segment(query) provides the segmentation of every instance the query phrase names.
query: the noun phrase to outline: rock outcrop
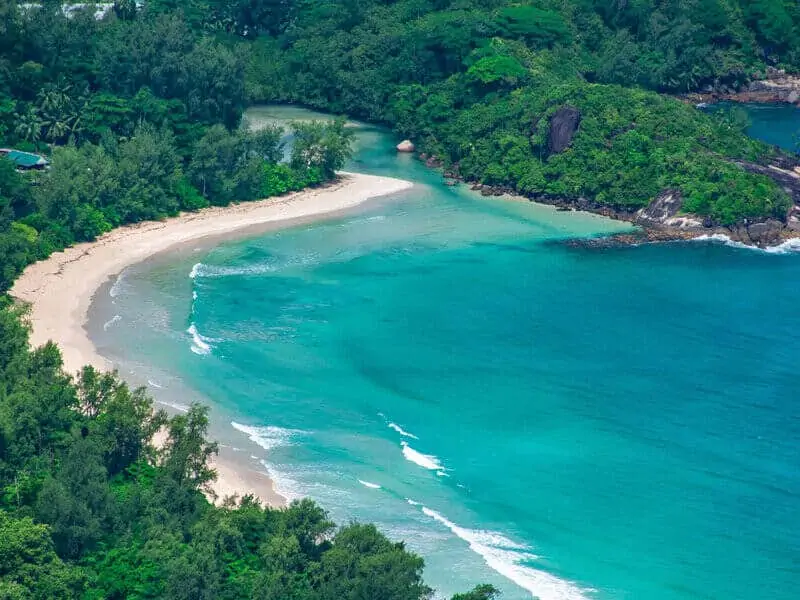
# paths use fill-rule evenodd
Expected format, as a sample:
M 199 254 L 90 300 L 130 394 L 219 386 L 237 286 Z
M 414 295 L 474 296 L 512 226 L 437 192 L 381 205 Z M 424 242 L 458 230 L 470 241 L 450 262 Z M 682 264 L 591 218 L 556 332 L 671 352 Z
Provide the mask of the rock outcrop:
M 733 162 L 749 172 L 766 176 L 770 178 L 783 188 L 786 193 L 792 198 L 794 205 L 800 205 L 800 162 L 788 158 L 783 161 L 772 161 L 776 164 L 764 165 L 738 160 Z
M 571 145 L 574 136 L 580 125 L 581 115 L 580 111 L 574 107 L 567 105 L 557 110 L 550 119 L 550 126 L 548 136 L 548 149 L 551 154 L 556 154 L 562 152 Z
M 745 227 L 740 227 L 737 233 L 742 242 L 747 243 L 748 238 L 751 244 L 762 248 L 778 244 L 782 241 L 785 225 L 781 222 L 775 219 L 770 219 L 764 222 L 751 224 Z
M 787 74 L 784 70 L 768 67 L 765 74 L 759 74 L 745 86 L 738 88 L 733 88 L 726 85 L 708 86 L 699 93 L 691 94 L 686 96 L 690 101 L 703 103 L 723 100 L 736 102 L 759 103 L 787 103 L 798 104 L 800 100 L 800 75 Z
M 415 151 L 415 145 L 409 140 L 404 140 L 396 146 L 397 151 L 405 153 L 411 153 Z
M 681 209 L 683 205 L 683 197 L 679 190 L 664 190 L 646 207 L 640 210 L 636 214 L 636 221 L 646 223 L 657 223 L 662 224 L 677 214 Z
M 682 229 L 702 229 L 704 225 L 703 221 L 696 216 L 679 214 L 683 206 L 683 196 L 679 190 L 668 189 L 663 191 L 646 207 L 636 212 L 632 220 L 633 222 L 646 227 L 652 227 Z

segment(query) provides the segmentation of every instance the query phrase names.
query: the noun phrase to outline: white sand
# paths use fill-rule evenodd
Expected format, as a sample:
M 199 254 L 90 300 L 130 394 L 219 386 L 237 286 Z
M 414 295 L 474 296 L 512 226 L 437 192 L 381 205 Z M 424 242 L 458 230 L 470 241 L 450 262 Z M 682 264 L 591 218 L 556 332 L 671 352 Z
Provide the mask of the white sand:
M 30 304 L 31 344 L 36 347 L 52 340 L 60 347 L 66 372 L 75 373 L 86 363 L 106 371 L 114 366 L 96 352 L 85 328 L 92 299 L 98 288 L 127 267 L 187 241 L 226 234 L 261 224 L 321 215 L 354 207 L 370 199 L 399 192 L 410 188 L 412 184 L 403 180 L 359 174 L 342 173 L 342 180 L 326 188 L 300 192 L 283 197 L 184 214 L 164 221 L 144 223 L 120 228 L 102 236 L 95 242 L 79 244 L 28 267 L 17 281 L 10 292 L 13 297 Z M 261 482 L 239 471 L 238 465 L 218 459 L 215 465 L 219 475 L 215 490 L 220 498 L 237 493 L 241 495 L 253 493 L 269 504 L 281 503 L 266 476 L 260 476 Z

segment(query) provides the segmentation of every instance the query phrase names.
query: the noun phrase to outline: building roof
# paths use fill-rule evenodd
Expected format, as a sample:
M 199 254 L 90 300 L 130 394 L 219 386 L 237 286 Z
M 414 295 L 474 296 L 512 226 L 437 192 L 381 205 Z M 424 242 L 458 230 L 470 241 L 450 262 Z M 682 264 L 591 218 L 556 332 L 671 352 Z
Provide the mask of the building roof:
M 50 163 L 44 157 L 40 155 L 12 149 L 0 149 L 0 154 L 6 157 L 15 163 L 18 168 L 30 168 L 38 166 L 45 166 Z

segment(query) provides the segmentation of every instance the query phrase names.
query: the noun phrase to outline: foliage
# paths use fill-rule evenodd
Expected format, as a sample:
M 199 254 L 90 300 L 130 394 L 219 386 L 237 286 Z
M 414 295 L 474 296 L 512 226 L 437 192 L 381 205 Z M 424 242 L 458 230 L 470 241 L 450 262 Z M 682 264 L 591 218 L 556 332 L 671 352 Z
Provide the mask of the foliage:
M 239 124 L 246 102 L 284 100 L 388 123 L 465 177 L 532 195 L 581 198 L 628 212 L 640 208 L 665 187 L 683 191 L 686 209 L 723 224 L 785 216 L 789 198 L 767 178 L 745 172 L 733 160 L 763 161 L 773 151 L 745 137 L 738 115 L 711 116 L 661 94 L 745 83 L 773 66 L 800 69 L 800 8 L 784 0 L 512 0 L 325 0 L 153 0 L 140 7 L 130 0 L 117 0 L 106 18 L 95 19 L 93 6 L 64 13 L 58 1 L 21 6 L 14 0 L 0 0 L 0 145 L 46 153 L 52 165 L 48 171 L 21 173 L 0 157 L 0 292 L 6 292 L 25 266 L 77 241 L 91 240 L 114 227 L 191 210 L 282 194 L 329 180 L 350 156 L 352 133 L 343 121 L 295 124 L 291 159 L 285 163 L 281 129 L 250 132 Z M 84 368 L 75 379 L 63 372 L 59 350 L 52 344 L 29 350 L 25 310 L 0 297 L 0 596 L 10 598 L 263 599 L 326 600 L 424 600 L 432 595 L 421 579 L 422 560 L 369 525 L 353 524 L 337 529 L 322 509 L 306 499 L 283 510 L 263 508 L 249 496 L 214 507 L 204 496 L 214 476 L 215 444 L 207 440 L 208 414 L 201 406 L 168 420 L 142 390 L 132 390 L 115 375 Z M 564 105 L 580 110 L 580 126 L 566 151 L 552 154 L 548 142 L 550 119 Z M 494 600 L 498 590 L 480 585 L 456 600 Z M 150 440 L 161 429 L 167 440 L 156 450 Z
M 395 2 L 331 0 L 323 7 L 293 2 L 295 21 L 277 32 L 263 30 L 248 56 L 246 89 L 253 100 L 287 100 L 386 122 L 463 177 L 533 196 L 578 199 L 624 211 L 634 211 L 648 204 L 664 188 L 680 189 L 686 199 L 685 208 L 724 226 L 772 217 L 785 219 L 790 200 L 768 177 L 748 173 L 733 160 L 764 162 L 774 151 L 747 138 L 736 117 L 711 116 L 658 93 L 697 90 L 706 86 L 742 84 L 779 62 L 800 68 L 800 9 L 782 0 L 737 1 L 719 0 L 639 0 L 632 2 L 573 0 L 550 2 L 399 0 Z M 550 155 L 547 142 L 550 119 L 560 106 L 575 106 L 581 113 L 580 127 L 566 152 Z M 294 156 L 294 166 L 310 163 L 302 157 Z
M 298 170 L 320 171 L 324 179 L 330 179 L 336 171 L 342 168 L 352 152 L 351 148 L 352 130 L 348 130 L 344 119 L 340 118 L 330 122 L 310 121 L 293 123 L 294 135 L 294 141 L 291 158 L 291 166 Z
M 60 354 L 53 344 L 30 351 L 23 311 L 7 306 L 0 310 L 0 597 L 43 600 L 54 598 L 137 598 L 141 599 L 260 598 L 311 600 L 382 598 L 389 600 L 426 600 L 431 591 L 421 580 L 423 561 L 399 543 L 389 541 L 371 525 L 353 524 L 337 529 L 322 509 L 310 500 L 297 501 L 284 509 L 263 508 L 251 497 L 229 500 L 221 506 L 210 505 L 201 492 L 215 476 L 209 462 L 218 447 L 206 440 L 208 410 L 193 404 L 187 413 L 169 418 L 156 410 L 143 389 L 132 390 L 114 373 L 100 373 L 86 366 L 74 381 L 62 371 Z M 152 434 L 163 428 L 168 441 L 158 450 L 151 445 Z
M 240 122 L 245 101 L 244 81 L 245 53 L 239 45 L 222 42 L 176 6 L 155 2 L 150 8 L 138 7 L 134 1 L 119 0 L 107 18 L 96 20 L 91 7 L 64 13 L 56 2 L 20 8 L 14 0 L 5 0 L 0 11 L 3 33 L 0 45 L 0 146 L 46 153 L 51 167 L 43 173 L 19 174 L 7 160 L 0 158 L 0 292 L 6 291 L 25 265 L 75 242 L 90 241 L 117 226 L 176 215 L 180 211 L 252 200 L 300 189 L 332 178 L 350 154 L 348 131 L 328 127 L 315 142 L 324 162 L 293 168 L 283 164 L 282 131 L 273 127 L 250 133 Z M 284 10 L 276 3 L 257 6 L 243 2 L 231 14 L 255 19 Z M 229 14 L 220 1 L 209 15 Z

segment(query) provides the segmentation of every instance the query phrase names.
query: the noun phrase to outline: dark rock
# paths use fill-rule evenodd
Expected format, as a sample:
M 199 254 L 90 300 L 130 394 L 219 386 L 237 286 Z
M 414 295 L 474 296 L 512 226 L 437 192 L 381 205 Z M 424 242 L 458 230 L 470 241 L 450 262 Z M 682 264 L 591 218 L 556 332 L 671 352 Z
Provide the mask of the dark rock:
M 569 147 L 575 134 L 579 127 L 581 118 L 581 112 L 576 108 L 568 105 L 560 108 L 550 119 L 550 127 L 548 135 L 548 148 L 550 153 L 556 154 L 562 152 Z
M 681 192 L 677 190 L 668 189 L 663 191 L 646 207 L 637 212 L 637 221 L 648 223 L 663 224 L 669 219 L 675 216 L 681 209 L 683 205 L 683 198 Z
M 800 163 L 795 157 L 785 156 L 776 156 L 770 160 L 771 164 L 766 166 L 744 161 L 732 161 L 749 172 L 764 175 L 771 178 L 787 192 L 796 204 L 800 205 Z
M 758 246 L 763 247 L 774 245 L 780 242 L 784 226 L 780 221 L 774 219 L 770 219 L 765 222 L 752 224 L 747 227 L 747 233 L 751 241 Z
M 430 156 L 426 161 L 426 166 L 430 168 L 440 168 L 443 164 L 441 160 L 434 156 Z

